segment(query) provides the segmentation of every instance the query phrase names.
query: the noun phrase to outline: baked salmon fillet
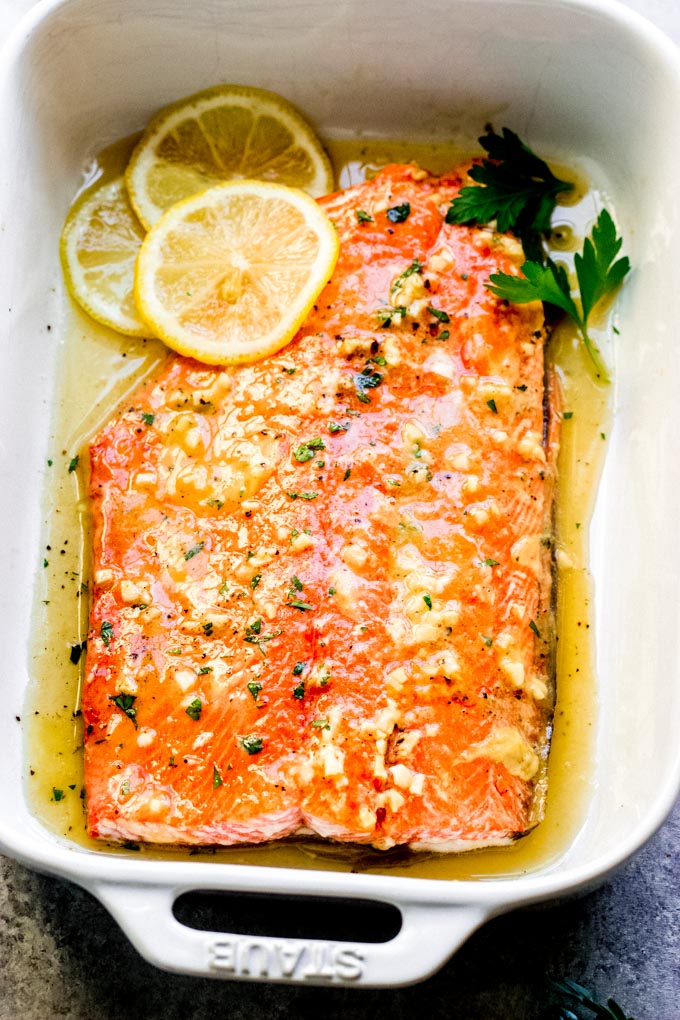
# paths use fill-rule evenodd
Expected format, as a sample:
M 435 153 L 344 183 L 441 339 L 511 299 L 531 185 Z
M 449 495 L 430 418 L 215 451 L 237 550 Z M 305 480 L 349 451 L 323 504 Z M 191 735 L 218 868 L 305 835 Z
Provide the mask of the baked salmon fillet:
M 509 842 L 541 820 L 552 707 L 550 518 L 553 439 L 545 410 L 544 324 L 541 305 L 513 306 L 493 296 L 483 284 L 494 271 L 516 273 L 523 257 L 518 242 L 493 230 L 446 224 L 445 211 L 467 177 L 465 168 L 437 178 L 411 165 L 394 165 L 373 180 L 320 200 L 341 236 L 336 270 L 292 344 L 254 365 L 219 369 L 174 356 L 90 446 L 94 581 L 84 694 L 86 792 L 90 832 L 94 837 L 188 844 L 254 843 L 304 833 L 386 849 L 395 845 L 455 851 Z

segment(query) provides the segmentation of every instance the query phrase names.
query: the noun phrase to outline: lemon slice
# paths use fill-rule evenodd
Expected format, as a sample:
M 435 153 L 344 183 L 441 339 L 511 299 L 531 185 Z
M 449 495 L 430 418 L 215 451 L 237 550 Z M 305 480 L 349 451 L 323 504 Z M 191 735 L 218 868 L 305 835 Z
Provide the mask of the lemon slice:
M 122 175 L 111 182 L 87 191 L 74 205 L 67 216 L 60 240 L 60 254 L 67 287 L 73 298 L 96 320 L 124 334 L 136 336 L 150 336 L 149 328 L 138 315 L 133 295 L 135 262 L 145 233 L 130 205 Z
M 137 263 L 134 289 L 137 306 L 154 334 L 176 351 L 212 365 L 254 362 L 280 349 L 292 339 L 333 270 L 339 252 L 336 229 L 316 202 L 304 192 L 284 186 L 256 181 L 237 181 L 221 184 L 171 207 L 150 231 L 142 245 Z
M 165 210 L 179 201 L 224 181 L 240 179 L 264 180 L 300 187 L 316 198 L 333 190 L 333 173 L 329 160 L 313 130 L 291 104 L 275 94 L 261 89 L 243 86 L 223 85 L 204 90 L 163 109 L 151 121 L 133 153 L 125 177 L 133 206 L 142 223 L 149 228 Z

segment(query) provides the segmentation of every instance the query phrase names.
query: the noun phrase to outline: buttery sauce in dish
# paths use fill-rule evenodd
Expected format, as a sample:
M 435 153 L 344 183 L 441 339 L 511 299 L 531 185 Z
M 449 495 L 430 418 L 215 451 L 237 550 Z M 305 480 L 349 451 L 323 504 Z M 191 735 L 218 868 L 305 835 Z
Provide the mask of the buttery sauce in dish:
M 590 593 L 586 569 L 587 522 L 603 451 L 607 416 L 607 391 L 593 383 L 571 330 L 562 326 L 550 345 L 564 388 L 563 408 L 568 415 L 562 428 L 556 531 L 560 576 L 558 584 L 558 701 L 549 771 L 549 791 L 546 819 L 533 833 L 507 849 L 479 851 L 464 857 L 435 858 L 343 848 L 301 842 L 235 850 L 200 851 L 211 859 L 365 870 L 403 869 L 407 874 L 453 877 L 511 874 L 542 866 L 558 856 L 581 821 L 588 783 L 591 727 L 594 705 L 590 638 L 588 632 Z M 77 711 L 80 664 L 69 664 L 70 650 L 86 636 L 87 624 L 87 509 L 80 501 L 78 470 L 69 471 L 75 455 L 115 409 L 166 356 L 159 344 L 136 341 L 124 342 L 69 309 L 61 406 L 57 418 L 50 497 L 53 504 L 38 615 L 41 639 L 35 650 L 28 745 L 30 757 L 29 789 L 36 814 L 51 827 L 89 846 L 102 848 L 83 834 L 81 740 Z M 461 154 L 418 146 L 377 146 L 373 149 L 345 144 L 333 151 L 341 185 L 351 183 L 373 165 L 404 157 L 404 150 L 422 164 L 437 170 L 454 163 Z M 595 195 L 582 193 L 576 204 L 558 210 L 558 219 L 566 223 L 559 240 L 567 246 L 570 232 L 565 226 L 571 220 L 573 236 L 594 213 Z M 80 634 L 75 634 L 77 609 L 80 605 Z M 104 171 L 114 170 L 115 152 Z M 64 648 L 63 663 L 53 650 Z M 145 847 L 145 855 L 161 852 Z M 92 381 L 84 388 L 82 378 Z

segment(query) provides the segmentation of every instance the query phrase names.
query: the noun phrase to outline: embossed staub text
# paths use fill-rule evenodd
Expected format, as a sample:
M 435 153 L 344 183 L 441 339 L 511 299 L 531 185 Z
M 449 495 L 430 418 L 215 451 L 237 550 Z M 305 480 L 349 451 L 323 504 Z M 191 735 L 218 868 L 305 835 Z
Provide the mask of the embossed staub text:
M 260 940 L 246 937 L 225 936 L 208 942 L 209 963 L 212 970 L 235 976 L 303 981 L 353 982 L 359 979 L 363 973 L 364 957 L 355 949 L 333 943 L 315 940 L 303 941 L 279 939 Z

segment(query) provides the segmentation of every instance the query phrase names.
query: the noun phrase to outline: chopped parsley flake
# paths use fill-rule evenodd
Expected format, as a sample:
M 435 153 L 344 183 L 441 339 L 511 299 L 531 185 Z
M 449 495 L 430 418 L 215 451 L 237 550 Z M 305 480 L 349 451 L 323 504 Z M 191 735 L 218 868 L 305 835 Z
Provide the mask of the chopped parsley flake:
M 498 412 L 497 406 L 493 398 L 486 401 L 487 405 L 492 412 L 492 413 L 497 414 Z
M 128 694 L 121 694 L 111 699 L 116 706 L 133 722 L 135 729 L 137 728 L 136 709 L 133 707 L 136 700 L 136 696 Z
M 221 776 L 216 766 L 214 764 L 213 769 L 213 790 L 223 785 L 223 781 Z
M 331 596 L 335 595 L 336 593 L 336 588 L 334 587 L 330 587 L 328 591 L 328 595 Z
M 183 650 L 179 647 L 176 648 L 170 649 L 167 652 L 168 655 L 177 656 L 181 655 Z
M 493 641 L 492 637 L 485 635 L 481 635 L 482 642 L 483 642 L 486 647 L 491 647 L 493 643 Z
M 202 624 L 202 629 L 206 637 L 208 637 L 212 635 L 214 627 L 213 621 L 209 621 Z
M 53 787 L 52 794 L 53 792 L 53 801 L 57 802 L 61 801 L 65 795 L 63 790 L 59 789 Z
M 298 683 L 293 690 L 292 695 L 296 700 L 300 700 L 304 698 L 305 692 L 305 684 L 304 679 Z
M 393 292 L 401 288 L 404 280 L 413 275 L 422 273 L 423 265 L 418 259 L 414 259 L 407 269 L 402 272 L 395 280 L 391 288 L 392 292 Z
M 295 591 L 303 591 L 303 584 L 297 576 L 293 575 L 291 579 L 291 583 Z
M 292 674 L 295 676 L 300 676 L 303 672 L 306 666 L 306 661 L 298 661 L 295 665 L 292 670 Z
M 293 500 L 300 499 L 304 500 L 309 501 L 316 499 L 319 493 L 315 491 L 306 491 L 302 492 L 294 491 L 288 491 L 287 494 L 289 498 Z
M 435 339 L 437 340 L 444 341 L 449 339 L 450 337 L 450 332 L 447 330 L 443 330 Z
M 343 477 L 343 481 L 344 481 L 348 480 L 351 474 L 351 467 L 348 467 L 345 471 Z
M 259 753 L 263 750 L 264 743 L 262 738 L 254 735 L 249 735 L 239 739 L 238 743 L 242 749 L 246 751 L 250 755 L 254 755 Z
M 310 611 L 314 608 L 311 604 L 307 603 L 295 598 L 289 598 L 286 605 L 290 607 L 295 608 L 302 612 Z
M 188 716 L 195 721 L 199 721 L 202 710 L 202 703 L 201 699 L 197 697 L 186 707 L 185 711 Z
M 349 430 L 351 423 L 349 422 L 342 423 L 338 423 L 331 421 L 328 426 L 328 430 L 330 434 L 334 434 L 345 431 Z
M 191 559 L 203 550 L 205 543 L 201 541 L 187 551 L 184 555 L 185 562 Z
M 197 671 L 197 675 L 205 675 L 213 672 L 213 667 L 207 665 L 200 667 Z
M 362 209 L 356 209 L 355 212 L 356 217 L 359 224 L 370 223 L 374 222 L 373 217 Z
M 573 416 L 573 411 L 569 411 L 567 412 L 563 412 L 562 416 L 564 420 L 568 420 L 572 418 Z
M 405 202 L 388 209 L 386 213 L 386 216 L 389 221 L 393 223 L 398 223 L 403 222 L 407 219 L 411 212 L 410 203 Z
M 258 573 L 253 576 L 250 581 L 250 588 L 254 591 L 258 586 L 262 578 L 262 574 Z
M 330 730 L 330 726 L 328 718 L 324 717 L 325 718 L 321 718 L 313 720 L 311 724 L 314 727 L 320 729 Z
M 485 558 L 481 563 L 482 566 L 494 567 L 500 565 L 499 562 L 492 558 Z
M 254 701 L 257 702 L 260 693 L 262 689 L 262 684 L 256 681 L 251 681 L 247 683 L 247 688 L 251 695 Z
M 438 321 L 442 323 L 450 323 L 450 318 L 447 312 L 439 309 L 435 309 L 434 307 L 428 306 L 427 311 Z
M 406 313 L 406 307 L 385 307 L 377 310 L 376 314 L 380 328 L 386 328 L 390 327 L 392 323 L 392 319 L 398 316 L 403 318 Z
M 429 610 L 432 610 L 432 600 L 429 594 L 425 594 L 424 596 L 423 594 L 423 600 L 425 604 Z
M 383 375 L 372 370 L 368 362 L 361 373 L 354 374 L 353 378 L 356 397 L 363 403 L 371 403 L 370 399 L 366 391 L 375 388 L 380 385 L 383 380 Z
M 87 642 L 86 640 L 82 642 L 71 646 L 70 655 L 70 662 L 77 665 L 83 653 L 87 647 Z
M 155 418 L 155 414 L 147 412 L 143 412 L 141 415 L 141 421 L 148 426 L 151 426 L 154 422 Z
M 71 473 L 77 469 L 79 462 L 79 457 L 80 456 L 76 455 L 70 460 L 68 468 L 68 472 Z
M 529 624 L 530 629 L 533 631 L 536 636 L 540 639 L 541 636 L 538 628 L 534 620 L 531 620 Z
M 321 450 L 325 450 L 325 445 L 323 439 L 319 437 L 315 437 L 299 445 L 294 451 L 294 458 L 300 463 L 304 463 L 314 458 L 314 451 Z
M 112 623 L 108 621 L 103 621 L 100 628 L 100 635 L 106 647 L 108 648 L 114 635 L 114 628 Z

